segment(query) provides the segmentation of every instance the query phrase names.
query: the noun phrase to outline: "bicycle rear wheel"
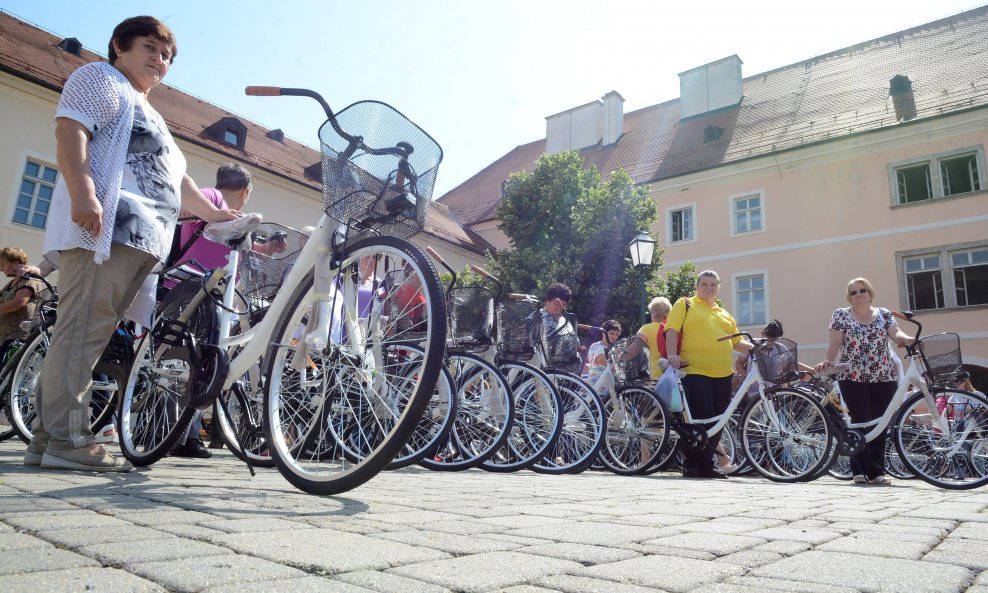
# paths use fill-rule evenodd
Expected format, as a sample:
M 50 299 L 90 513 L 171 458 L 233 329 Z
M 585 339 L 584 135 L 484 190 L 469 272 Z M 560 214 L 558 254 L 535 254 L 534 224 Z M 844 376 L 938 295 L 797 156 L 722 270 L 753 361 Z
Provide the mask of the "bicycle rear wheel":
M 515 415 L 512 429 L 506 443 L 487 460 L 481 464 L 481 468 L 493 472 L 511 472 L 529 468 L 540 460 L 555 444 L 559 437 L 563 424 L 562 402 L 559 392 L 547 375 L 540 370 L 525 363 L 514 361 L 502 361 L 498 366 L 506 378 L 513 398 Z
M 280 472 L 291 484 L 311 494 L 337 494 L 360 486 L 387 466 L 412 434 L 431 399 L 442 367 L 446 333 L 444 304 L 437 276 L 430 260 L 412 243 L 398 238 L 383 236 L 360 240 L 348 245 L 338 267 L 330 303 L 317 301 L 311 271 L 291 296 L 272 337 L 265 401 L 265 424 L 270 450 Z M 308 327 L 315 327 L 314 311 L 329 306 L 331 320 L 325 348 L 316 352 L 305 343 Z M 409 375 L 407 351 L 413 348 L 421 354 L 418 373 Z
M 608 398 L 603 404 L 607 423 L 604 441 L 598 457 L 610 471 L 620 475 L 633 475 L 645 472 L 649 467 L 665 465 L 678 448 L 674 446 L 667 450 L 663 449 L 669 439 L 670 430 L 667 411 L 659 399 L 651 390 L 640 387 L 629 387 Z M 659 458 L 664 451 L 666 456 L 665 460 Z
M 833 432 L 818 398 L 809 393 L 789 388 L 772 389 L 764 395 L 766 399 L 756 398 L 743 412 L 741 424 L 741 442 L 746 454 L 756 471 L 771 480 L 781 482 L 798 482 L 809 476 L 819 475 L 820 468 L 829 460 L 833 443 Z
M 942 414 L 929 407 L 922 391 L 905 400 L 893 422 L 892 429 L 896 448 L 906 467 L 916 475 L 928 483 L 947 489 L 960 490 L 976 488 L 988 484 L 988 398 L 976 393 L 952 389 L 936 389 L 933 394 L 933 400 L 943 398 L 949 403 Z
M 556 443 L 541 460 L 532 466 L 533 471 L 549 474 L 562 474 L 579 473 L 586 470 L 596 459 L 606 431 L 606 420 L 601 399 L 587 382 L 576 376 L 562 371 L 546 370 L 546 374 L 559 391 L 562 402 L 563 422 L 561 433 Z
M 223 442 L 231 453 L 240 460 L 244 460 L 245 453 L 254 467 L 274 467 L 274 462 L 269 452 L 262 425 L 263 409 L 263 394 L 252 388 L 249 381 L 245 381 L 238 387 L 223 391 L 214 404 L 212 421 L 216 422 Z M 236 390 L 242 390 L 238 394 Z
M 35 419 L 35 396 L 40 378 L 40 373 L 48 348 L 51 328 L 40 328 L 29 336 L 25 344 L 15 355 L 5 368 L 10 373 L 6 409 L 11 428 L 24 443 L 29 443 L 32 436 L 32 424 Z
M 433 455 L 440 446 L 448 437 L 456 416 L 457 402 L 455 391 L 448 369 L 442 368 L 431 398 L 426 409 L 414 430 L 392 461 L 388 464 L 387 469 L 391 470 L 409 466 Z M 407 381 L 415 381 L 417 376 L 421 371 L 421 351 L 408 349 L 415 354 L 409 357 L 408 368 L 404 373 Z
M 487 459 L 506 442 L 513 425 L 514 407 L 511 391 L 502 373 L 492 364 L 480 357 L 469 353 L 450 354 L 448 369 L 453 379 L 457 398 L 457 413 L 449 436 L 431 456 L 421 459 L 419 464 L 431 470 L 444 471 L 460 471 L 475 467 Z

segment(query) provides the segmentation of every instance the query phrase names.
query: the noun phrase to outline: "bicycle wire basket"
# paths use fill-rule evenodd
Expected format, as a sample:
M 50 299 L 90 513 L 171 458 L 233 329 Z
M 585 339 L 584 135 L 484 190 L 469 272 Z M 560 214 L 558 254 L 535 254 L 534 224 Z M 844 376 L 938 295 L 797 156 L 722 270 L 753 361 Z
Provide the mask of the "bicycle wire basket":
M 577 332 L 577 321 L 575 315 L 569 313 L 565 313 L 557 318 L 548 314 L 542 314 L 537 329 L 547 369 L 558 370 L 580 375 L 583 367 L 583 360 L 579 353 L 580 342 Z
M 528 317 L 539 310 L 538 301 L 532 296 L 528 296 L 525 300 L 503 300 L 497 304 L 497 334 L 496 343 L 498 356 L 505 358 L 519 360 L 529 360 L 534 354 L 528 322 Z
M 755 352 L 759 371 L 764 380 L 776 384 L 789 381 L 798 373 L 798 365 L 797 344 L 785 338 L 769 340 L 758 346 Z
M 957 374 L 963 370 L 959 336 L 955 333 L 943 333 L 924 337 L 919 342 L 919 349 L 926 363 L 930 380 L 935 384 L 943 384 L 955 380 Z
M 630 346 L 635 337 L 627 337 L 614 342 L 609 349 L 609 361 L 615 381 L 615 386 L 619 389 L 627 385 L 639 385 L 651 380 L 651 373 L 648 347 L 643 345 L 641 352 L 630 360 L 623 360 L 623 356 Z
M 447 294 L 447 308 L 449 316 L 449 337 L 454 344 L 470 351 L 485 351 L 493 344 L 494 328 L 494 294 L 489 288 L 482 286 L 455 287 Z
M 308 236 L 292 228 L 275 223 L 266 222 L 261 224 L 251 233 L 249 245 L 250 249 L 241 251 L 237 272 L 237 288 L 241 295 L 246 299 L 251 311 L 257 312 L 266 309 L 273 300 L 295 262 Z
M 154 329 L 165 331 L 165 326 L 174 323 L 188 305 L 202 289 L 202 281 L 198 278 L 190 278 L 170 288 L 157 307 L 157 324 Z M 193 335 L 198 343 L 216 343 L 218 335 L 218 323 L 212 301 L 206 296 L 200 303 L 189 319 L 182 328 Z M 170 327 L 177 328 L 177 324 Z
M 377 101 L 359 101 L 336 113 L 336 121 L 343 130 L 362 139 L 363 146 L 347 156 L 349 141 L 335 131 L 331 121 L 327 120 L 319 130 L 322 157 L 323 203 L 325 212 L 359 234 L 371 230 L 378 233 L 407 239 L 422 229 L 425 224 L 439 166 L 443 157 L 442 149 L 431 136 L 392 107 Z M 414 183 L 398 185 L 400 160 L 398 156 L 373 154 L 369 150 L 391 149 L 403 142 L 413 148 L 407 160 L 415 179 Z M 405 200 L 406 206 L 395 215 L 394 200 Z

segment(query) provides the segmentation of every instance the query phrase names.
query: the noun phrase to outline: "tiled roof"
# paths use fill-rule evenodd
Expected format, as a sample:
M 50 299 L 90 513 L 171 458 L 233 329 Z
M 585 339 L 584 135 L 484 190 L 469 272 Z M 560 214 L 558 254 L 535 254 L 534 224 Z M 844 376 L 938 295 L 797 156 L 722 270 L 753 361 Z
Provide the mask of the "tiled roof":
M 988 6 L 963 13 L 743 79 L 743 100 L 739 108 L 679 121 L 679 98 L 624 114 L 624 134 L 613 146 L 584 148 L 581 153 L 588 165 L 596 165 L 603 175 L 622 167 L 638 184 L 654 181 L 827 140 L 899 125 L 889 93 L 889 80 L 898 73 L 911 78 L 917 113 L 915 121 L 988 105 Z M 491 219 L 500 199 L 501 183 L 514 172 L 530 169 L 544 150 L 544 139 L 517 147 L 439 199 L 467 225 Z M 703 144 L 704 130 L 710 124 L 725 129 L 719 141 Z
M 304 169 L 320 162 L 319 151 L 285 137 L 281 143 L 266 136 L 270 130 L 236 114 L 163 83 L 150 94 L 150 101 L 166 120 L 174 136 L 205 147 L 224 156 L 272 173 L 299 184 L 303 193 L 321 191 L 320 182 L 304 175 Z M 85 49 L 77 56 L 65 52 L 58 45 L 61 39 L 0 10 L 0 70 L 60 92 L 70 73 L 85 63 L 105 60 L 103 56 Z M 425 232 L 481 254 L 492 247 L 473 233 L 463 229 L 445 207 L 431 208 Z M 244 151 L 202 134 L 203 130 L 225 117 L 237 118 L 246 128 L 247 134 Z

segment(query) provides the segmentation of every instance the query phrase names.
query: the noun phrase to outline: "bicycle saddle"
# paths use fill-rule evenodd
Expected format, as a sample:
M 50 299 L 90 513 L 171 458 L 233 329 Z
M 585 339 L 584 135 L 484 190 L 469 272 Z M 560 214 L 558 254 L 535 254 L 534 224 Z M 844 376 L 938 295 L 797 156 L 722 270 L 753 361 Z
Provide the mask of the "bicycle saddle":
M 234 220 L 207 224 L 203 232 L 204 237 L 211 241 L 223 244 L 234 243 L 238 243 L 256 228 L 263 221 L 263 215 L 256 213 L 250 213 Z

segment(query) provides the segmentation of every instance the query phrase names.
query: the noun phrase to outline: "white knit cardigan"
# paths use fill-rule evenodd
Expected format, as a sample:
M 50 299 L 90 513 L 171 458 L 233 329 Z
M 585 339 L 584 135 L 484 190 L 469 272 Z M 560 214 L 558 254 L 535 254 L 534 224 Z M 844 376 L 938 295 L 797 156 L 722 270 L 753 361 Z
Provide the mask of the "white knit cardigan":
M 45 254 L 80 247 L 95 252 L 95 262 L 99 264 L 109 258 L 112 238 L 124 167 L 134 119 L 134 109 L 139 99 L 136 91 L 126 77 L 114 67 L 106 63 L 94 62 L 81 67 L 71 74 L 64 87 L 55 118 L 65 117 L 81 123 L 90 131 L 92 137 L 88 145 L 91 175 L 95 185 L 96 195 L 103 209 L 101 232 L 96 238 L 71 221 L 71 203 L 61 175 L 53 195 L 44 244 Z

